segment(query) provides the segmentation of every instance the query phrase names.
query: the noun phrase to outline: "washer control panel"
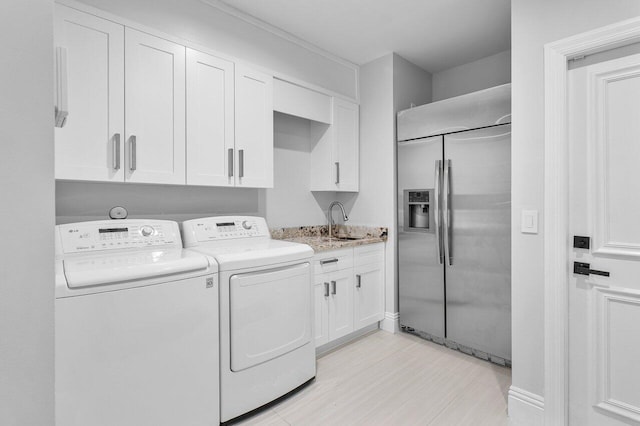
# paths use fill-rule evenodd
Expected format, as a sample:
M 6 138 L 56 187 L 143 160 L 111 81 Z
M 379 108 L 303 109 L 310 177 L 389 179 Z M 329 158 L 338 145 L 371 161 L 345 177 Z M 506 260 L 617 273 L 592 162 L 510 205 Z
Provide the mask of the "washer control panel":
M 57 225 L 57 229 L 63 253 L 73 253 L 131 248 L 140 248 L 171 245 L 181 246 L 181 240 L 177 223 L 170 221 L 133 220 L 83 222 L 63 225 Z
M 193 220 L 184 222 L 183 229 L 186 239 L 188 239 L 187 235 L 194 236 L 196 241 L 201 242 L 256 237 L 271 237 L 265 220 L 261 217 L 239 216 L 227 217 L 213 217 Z

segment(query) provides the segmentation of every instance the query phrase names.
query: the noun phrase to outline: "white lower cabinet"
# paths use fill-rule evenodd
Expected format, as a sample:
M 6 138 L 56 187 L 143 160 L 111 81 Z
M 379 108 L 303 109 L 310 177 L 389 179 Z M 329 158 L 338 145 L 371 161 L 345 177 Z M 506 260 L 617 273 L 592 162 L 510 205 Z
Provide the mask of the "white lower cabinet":
M 373 245 L 356 247 L 354 250 L 354 256 L 355 260 L 354 265 L 355 284 L 354 303 L 354 329 L 362 328 L 382 320 L 384 316 L 384 247 L 382 243 Z
M 315 320 L 314 336 L 316 348 L 381 320 L 384 314 L 384 243 L 355 247 L 316 254 L 314 261 L 315 276 L 314 274 Z

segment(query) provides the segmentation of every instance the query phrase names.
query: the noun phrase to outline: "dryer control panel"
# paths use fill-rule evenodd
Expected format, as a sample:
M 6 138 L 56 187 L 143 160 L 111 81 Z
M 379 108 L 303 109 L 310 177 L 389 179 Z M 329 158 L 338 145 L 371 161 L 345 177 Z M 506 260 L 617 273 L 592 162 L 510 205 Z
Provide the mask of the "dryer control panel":
M 200 242 L 225 240 L 255 237 L 265 237 L 270 238 L 270 234 L 266 222 L 264 218 L 251 216 L 225 216 L 223 217 L 213 217 L 191 220 L 183 223 L 183 232 L 185 239 L 185 247 L 190 246 L 189 242 L 195 241 Z
M 94 251 L 152 247 L 157 246 L 172 246 L 181 247 L 181 240 L 177 223 L 170 221 L 127 219 L 121 220 L 83 222 L 56 226 L 60 247 L 56 248 L 58 254 L 88 252 Z

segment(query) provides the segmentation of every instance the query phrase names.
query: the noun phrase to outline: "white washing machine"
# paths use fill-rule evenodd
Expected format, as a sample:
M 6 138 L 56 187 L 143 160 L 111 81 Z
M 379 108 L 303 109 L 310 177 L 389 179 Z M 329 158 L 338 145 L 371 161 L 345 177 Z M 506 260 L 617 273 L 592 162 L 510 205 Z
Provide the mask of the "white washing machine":
M 178 226 L 176 222 L 152 220 L 120 220 L 75 223 L 56 226 L 55 374 L 56 426 L 134 426 L 217 425 L 219 421 L 219 370 L 217 266 L 213 258 L 183 249 Z
M 214 257 L 219 265 L 220 293 L 220 324 L 221 422 L 224 423 L 257 409 L 300 387 L 314 378 L 316 370 L 315 349 L 312 337 L 312 278 L 311 259 L 314 251 L 307 245 L 276 240 L 272 240 L 265 220 L 259 217 L 227 216 L 191 220 L 183 223 L 184 246 Z

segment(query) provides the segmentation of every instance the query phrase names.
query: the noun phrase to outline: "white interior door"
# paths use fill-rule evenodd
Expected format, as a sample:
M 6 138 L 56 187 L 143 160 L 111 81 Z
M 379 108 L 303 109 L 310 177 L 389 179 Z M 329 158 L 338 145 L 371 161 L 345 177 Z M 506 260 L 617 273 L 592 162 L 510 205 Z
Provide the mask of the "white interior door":
M 108 181 L 124 181 L 124 152 L 122 148 L 124 127 L 124 26 L 57 4 L 55 4 L 55 17 L 56 76 L 57 80 L 66 80 L 66 85 L 61 88 L 66 94 L 68 115 L 66 123 L 62 128 L 55 128 L 55 176 L 59 179 L 70 179 Z
M 233 171 L 234 125 L 234 63 L 190 49 L 187 49 L 186 63 L 187 96 L 187 185 L 234 186 Z
M 151 35 L 127 28 L 125 32 L 126 125 L 127 141 L 126 181 L 135 182 L 179 184 L 185 184 L 185 47 Z
M 640 421 L 640 240 L 640 111 L 640 55 L 634 55 L 568 71 L 569 86 L 570 194 L 569 240 L 572 244 L 574 236 L 590 236 L 590 248 L 570 248 L 569 283 L 569 424 L 574 425 L 606 425 L 635 424 Z M 574 262 L 590 265 L 582 270 L 609 271 L 610 277 L 595 274 L 583 275 L 574 272 Z

